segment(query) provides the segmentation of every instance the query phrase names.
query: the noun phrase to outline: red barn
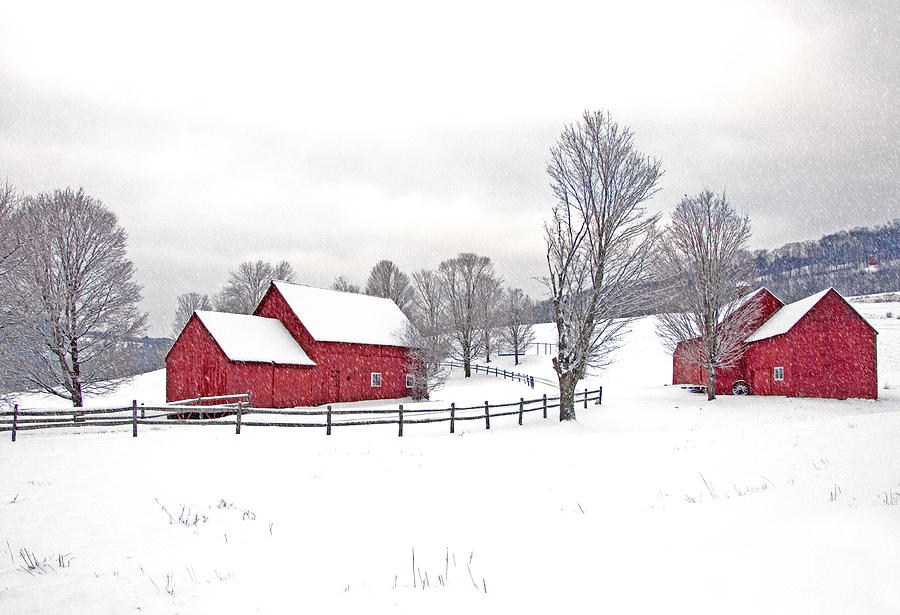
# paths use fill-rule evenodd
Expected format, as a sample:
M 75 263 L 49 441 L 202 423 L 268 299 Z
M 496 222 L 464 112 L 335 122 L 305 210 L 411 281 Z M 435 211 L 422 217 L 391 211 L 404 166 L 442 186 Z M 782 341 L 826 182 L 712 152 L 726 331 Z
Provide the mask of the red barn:
M 745 382 L 752 394 L 834 398 L 877 398 L 877 379 L 876 330 L 832 288 L 785 306 L 765 289 L 760 289 L 764 298 L 759 327 L 746 339 L 743 356 L 735 366 L 717 372 L 716 395 L 730 393 L 736 382 Z M 682 345 L 693 341 L 679 343 L 673 356 L 673 384 L 706 384 L 706 372 L 683 357 Z
M 166 399 L 170 401 L 195 397 L 251 392 L 254 405 L 260 407 L 287 407 L 337 402 L 406 397 L 413 386 L 410 349 L 404 346 L 399 336 L 409 322 L 392 300 L 274 281 L 251 316 L 196 311 L 166 357 Z

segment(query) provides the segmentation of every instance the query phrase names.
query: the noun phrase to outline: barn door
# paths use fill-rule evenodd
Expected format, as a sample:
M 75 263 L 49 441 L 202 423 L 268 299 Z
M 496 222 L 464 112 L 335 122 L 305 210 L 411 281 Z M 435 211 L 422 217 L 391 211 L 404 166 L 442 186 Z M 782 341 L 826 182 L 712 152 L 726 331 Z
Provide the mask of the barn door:
M 330 402 L 341 402 L 340 393 L 340 374 L 339 370 L 330 370 L 328 382 L 328 397 Z

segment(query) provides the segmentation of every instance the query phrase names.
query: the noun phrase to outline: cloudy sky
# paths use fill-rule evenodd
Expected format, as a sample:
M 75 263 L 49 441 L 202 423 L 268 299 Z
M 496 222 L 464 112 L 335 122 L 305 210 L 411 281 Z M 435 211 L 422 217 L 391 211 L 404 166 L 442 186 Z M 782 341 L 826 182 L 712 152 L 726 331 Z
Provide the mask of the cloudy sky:
M 30 2 L 0 2 L 0 175 L 26 194 L 78 185 L 116 212 L 127 232 L 154 335 L 167 334 L 178 294 L 192 290 L 213 294 L 239 262 L 250 259 L 289 260 L 305 283 L 327 286 L 341 273 L 361 284 L 375 261 L 390 258 L 406 270 L 433 266 L 463 250 L 489 255 L 508 283 L 542 295 L 534 278 L 543 274 L 542 221 L 551 207 L 545 167 L 548 150 L 566 123 L 576 121 L 584 109 L 606 109 L 634 130 L 639 149 L 662 159 L 666 174 L 650 209 L 669 213 L 681 195 L 704 188 L 726 189 L 734 206 L 752 216 L 755 247 L 771 247 L 858 225 L 879 225 L 900 215 L 900 13 L 896 0 L 609 2 L 500 3 L 456 1 L 451 3 L 406 2 L 216 3 Z

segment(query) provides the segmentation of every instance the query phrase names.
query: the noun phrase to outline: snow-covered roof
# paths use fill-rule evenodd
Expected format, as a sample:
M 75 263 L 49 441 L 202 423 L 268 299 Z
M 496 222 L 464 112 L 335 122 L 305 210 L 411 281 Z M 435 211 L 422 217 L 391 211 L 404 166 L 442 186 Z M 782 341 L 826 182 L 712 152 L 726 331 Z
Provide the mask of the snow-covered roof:
M 316 365 L 312 361 L 279 320 L 254 316 L 207 311 L 196 311 L 195 313 L 229 359 L 233 361 L 274 363 L 286 365 Z
M 831 290 L 830 288 L 792 303 L 785 305 L 778 310 L 758 329 L 744 341 L 752 342 L 783 334 L 787 332 Z
M 392 300 L 354 293 L 330 290 L 280 281 L 272 281 L 298 318 L 315 340 L 321 341 L 396 346 L 406 346 L 399 338 L 410 321 Z

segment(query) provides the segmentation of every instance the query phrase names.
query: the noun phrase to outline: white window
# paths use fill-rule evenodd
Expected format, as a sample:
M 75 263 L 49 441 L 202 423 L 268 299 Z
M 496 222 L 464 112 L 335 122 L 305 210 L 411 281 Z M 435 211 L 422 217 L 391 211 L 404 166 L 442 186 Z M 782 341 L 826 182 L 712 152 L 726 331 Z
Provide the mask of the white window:
M 415 378 L 413 374 L 407 374 L 406 377 L 406 388 L 413 388 L 415 385 Z
M 783 381 L 784 379 L 784 368 L 782 367 L 774 367 L 774 380 L 777 381 Z
M 382 383 L 382 374 L 378 372 L 371 372 L 371 387 L 381 387 Z

